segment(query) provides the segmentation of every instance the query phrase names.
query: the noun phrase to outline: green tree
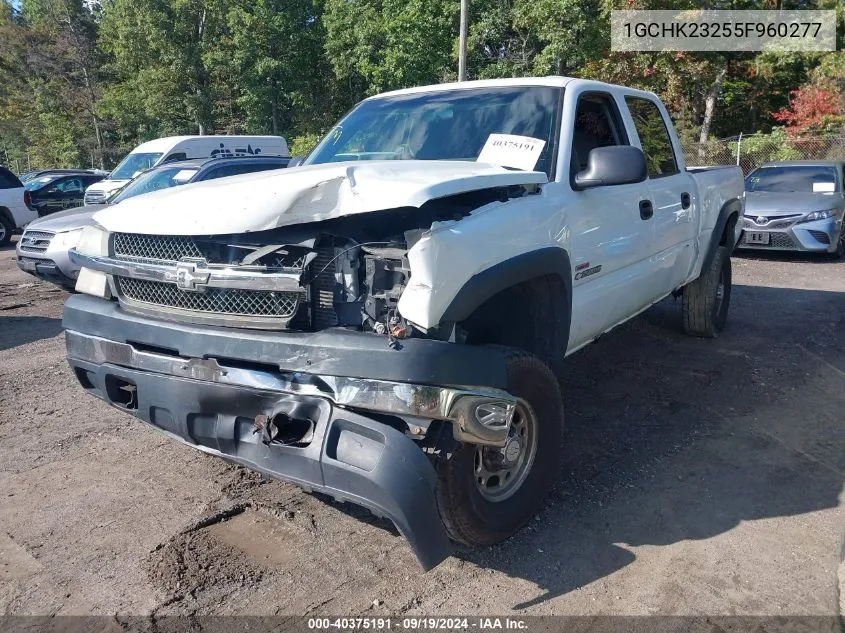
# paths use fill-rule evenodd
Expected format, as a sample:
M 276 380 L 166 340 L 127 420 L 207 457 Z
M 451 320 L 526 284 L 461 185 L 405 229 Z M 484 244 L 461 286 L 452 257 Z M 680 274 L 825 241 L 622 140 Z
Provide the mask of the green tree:
M 360 95 L 373 94 L 391 89 L 439 82 L 455 76 L 456 70 L 456 42 L 458 29 L 459 3 L 454 0 L 326 0 L 324 13 L 322 19 L 326 29 L 326 54 L 338 78 Z

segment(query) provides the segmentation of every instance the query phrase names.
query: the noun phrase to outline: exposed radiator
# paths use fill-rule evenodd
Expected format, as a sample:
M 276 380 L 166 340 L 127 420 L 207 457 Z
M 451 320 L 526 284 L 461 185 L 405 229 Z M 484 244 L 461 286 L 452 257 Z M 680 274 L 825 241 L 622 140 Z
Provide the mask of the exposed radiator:
M 330 327 L 338 325 L 338 318 L 334 308 L 334 288 L 335 284 L 333 259 L 336 253 L 334 247 L 330 246 L 318 249 L 318 255 L 310 264 L 310 269 L 312 276 L 324 271 L 312 283 L 311 291 L 313 311 L 312 321 L 314 329 L 318 331 Z

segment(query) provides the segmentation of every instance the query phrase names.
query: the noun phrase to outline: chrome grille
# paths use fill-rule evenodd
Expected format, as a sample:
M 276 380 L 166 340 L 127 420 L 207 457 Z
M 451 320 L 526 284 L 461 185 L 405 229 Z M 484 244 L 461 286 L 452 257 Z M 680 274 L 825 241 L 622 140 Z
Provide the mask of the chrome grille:
M 202 259 L 212 263 L 237 264 L 237 260 L 251 252 L 256 246 L 233 247 L 224 242 L 216 242 L 212 240 L 198 240 L 190 236 L 173 236 L 115 233 L 113 245 L 114 256 L 119 259 L 130 261 L 175 263 L 185 258 Z M 269 268 L 274 268 L 286 271 L 300 271 L 304 268 L 307 253 L 305 249 L 293 247 L 294 252 L 271 253 L 261 258 L 261 263 Z M 280 249 L 281 251 L 290 250 L 290 247 Z
M 779 218 L 772 218 L 764 216 L 746 216 L 743 220 L 744 228 L 752 230 L 762 228 L 769 230 L 785 229 L 791 226 L 795 223 L 796 219 L 801 217 L 801 214 L 786 216 Z M 758 222 L 758 219 L 762 219 L 762 222 Z
M 185 257 L 202 258 L 203 254 L 197 246 L 193 238 L 188 236 L 166 236 L 119 233 L 115 233 L 113 245 L 115 256 L 120 259 L 132 260 L 176 262 Z
M 22 252 L 27 252 L 44 253 L 47 249 L 51 240 L 55 234 L 51 232 L 39 231 L 34 230 L 30 231 L 25 231 L 21 237 L 19 247 Z
M 772 229 L 782 229 L 787 228 L 793 224 L 795 220 L 782 220 L 773 222 L 765 228 Z
M 86 191 L 83 198 L 83 202 L 85 205 L 96 204 L 104 203 L 107 197 L 107 193 L 100 191 Z
M 297 292 L 276 292 L 233 289 L 208 288 L 203 292 L 192 292 L 179 290 L 174 284 L 118 276 L 115 279 L 118 290 L 122 298 L 155 306 L 223 316 L 227 315 L 247 317 L 264 317 L 288 319 L 295 314 L 302 294 Z

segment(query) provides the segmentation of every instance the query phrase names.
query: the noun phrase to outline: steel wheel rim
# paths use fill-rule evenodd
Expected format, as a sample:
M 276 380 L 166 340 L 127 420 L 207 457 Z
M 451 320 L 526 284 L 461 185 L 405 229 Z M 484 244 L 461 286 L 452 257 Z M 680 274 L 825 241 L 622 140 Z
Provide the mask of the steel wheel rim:
M 519 400 L 509 431 L 507 444 L 503 447 L 477 447 L 474 458 L 474 480 L 476 488 L 483 498 L 493 502 L 500 502 L 506 500 L 518 491 L 529 474 L 535 458 L 538 444 L 538 427 L 536 415 L 526 402 Z

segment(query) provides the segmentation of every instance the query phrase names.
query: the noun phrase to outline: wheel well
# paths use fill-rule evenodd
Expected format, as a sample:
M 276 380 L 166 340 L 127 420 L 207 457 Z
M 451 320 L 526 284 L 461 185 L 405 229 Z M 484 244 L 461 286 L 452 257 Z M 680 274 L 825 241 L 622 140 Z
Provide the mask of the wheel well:
M 733 238 L 735 228 L 739 218 L 739 214 L 737 212 L 733 212 L 728 218 L 723 232 L 720 237 L 719 246 L 729 246 L 732 248 L 735 244 L 730 244 L 728 240 Z
M 467 333 L 467 344 L 499 344 L 524 350 L 548 361 L 564 358 L 568 343 L 570 322 L 567 288 L 562 278 L 554 274 L 548 274 L 508 287 L 487 300 L 458 326 Z
M 0 205 L 0 216 L 3 216 L 9 223 L 13 229 L 17 228 L 14 220 L 11 214 L 11 211 L 6 207 Z

